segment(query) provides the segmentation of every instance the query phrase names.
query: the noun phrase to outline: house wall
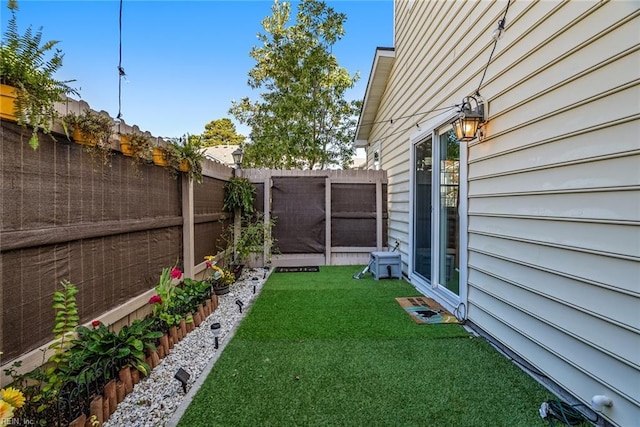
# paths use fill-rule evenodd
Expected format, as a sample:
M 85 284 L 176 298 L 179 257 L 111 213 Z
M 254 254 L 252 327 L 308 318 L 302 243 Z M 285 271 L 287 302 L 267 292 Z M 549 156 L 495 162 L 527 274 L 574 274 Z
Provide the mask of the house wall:
M 468 319 L 587 405 L 593 395 L 605 394 L 615 403 L 602 414 L 616 425 L 636 425 L 640 420 L 640 226 L 640 106 L 639 3 L 628 1 L 541 2 L 517 1 L 509 4 L 505 33 L 499 41 L 479 92 L 488 102 L 488 119 L 483 140 L 468 143 Z M 492 34 L 508 3 L 504 2 L 437 2 L 395 1 L 395 63 L 368 140 L 371 146 L 381 141 L 381 168 L 387 171 L 389 186 L 389 240 L 399 239 L 406 273 L 410 232 L 410 140 L 422 125 L 477 90 L 493 47 Z M 373 165 L 373 150 L 368 150 L 369 168 Z

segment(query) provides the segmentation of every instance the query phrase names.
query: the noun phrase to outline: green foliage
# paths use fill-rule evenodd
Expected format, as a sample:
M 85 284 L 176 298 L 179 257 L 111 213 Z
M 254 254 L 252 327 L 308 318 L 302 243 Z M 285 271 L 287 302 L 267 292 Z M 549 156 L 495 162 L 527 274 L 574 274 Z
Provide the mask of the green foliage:
M 49 365 L 45 370 L 47 384 L 43 388 L 44 391 L 55 390 L 59 389 L 68 378 L 64 373 L 69 360 L 69 350 L 71 347 L 75 329 L 77 327 L 79 319 L 75 295 L 78 291 L 75 285 L 65 279 L 61 281 L 62 290 L 56 290 L 53 295 L 53 300 L 52 307 L 55 312 L 53 333 L 55 337 L 56 341 L 48 347 L 54 350 L 54 354 L 49 357 L 48 361 Z
M 89 153 L 94 164 L 110 165 L 110 158 L 112 154 L 110 146 L 113 133 L 114 121 L 106 114 L 96 112 L 90 109 L 85 109 L 81 114 L 69 113 L 62 117 L 62 122 L 65 127 L 69 126 L 78 130 L 83 138 L 94 145 L 85 145 L 84 150 Z
M 197 309 L 198 305 L 202 303 L 211 296 L 211 284 L 207 281 L 201 281 L 185 278 L 181 286 L 177 287 L 176 290 L 175 296 L 169 309 L 172 312 L 184 314 L 189 312 L 193 312 Z
M 238 236 L 234 236 L 235 228 L 233 224 L 229 224 L 224 230 L 218 242 L 218 250 L 222 252 L 224 264 L 228 266 L 241 264 L 247 262 L 251 253 L 262 253 L 263 251 L 265 242 L 270 242 L 270 249 L 272 253 L 278 252 L 276 242 L 272 238 L 272 230 L 276 223 L 276 219 L 272 217 L 269 221 L 265 222 L 263 213 L 258 213 L 253 216 L 242 216 L 241 223 L 240 232 Z
M 258 39 L 263 45 L 252 49 L 250 53 L 257 63 L 249 72 L 249 86 L 253 89 L 263 89 L 261 100 L 255 101 L 245 98 L 233 103 L 229 111 L 238 121 L 251 127 L 250 143 L 246 144 L 244 163 L 249 166 L 282 169 L 300 168 L 304 169 L 325 168 L 331 165 L 349 166 L 354 150 L 352 143 L 357 118 L 361 105 L 361 101 L 347 101 L 344 94 L 355 85 L 360 75 L 350 76 L 347 70 L 339 66 L 337 59 L 332 53 L 333 45 L 341 39 L 344 34 L 345 14 L 336 12 L 320 0 L 304 0 L 299 3 L 296 24 L 288 25 L 290 17 L 290 3 L 274 1 L 271 14 L 261 22 L 266 33 L 258 33 Z
M 95 327 L 89 328 L 83 326 L 77 327 L 78 336 L 70 350 L 69 367 L 69 376 L 83 374 L 83 369 L 87 366 L 94 366 L 104 370 L 111 362 L 116 369 L 129 366 L 134 367 L 147 376 L 150 370 L 145 360 L 145 349 L 155 350 L 155 341 L 162 336 L 162 332 L 152 331 L 153 319 L 148 318 L 143 320 L 137 319 L 130 325 L 126 325 L 117 333 L 112 332 L 102 323 Z M 80 376 L 79 381 L 90 381 L 91 378 Z
M 144 162 L 149 161 L 152 155 L 153 147 L 152 143 L 149 137 L 142 133 L 135 132 L 125 135 L 129 140 L 131 146 L 133 162 L 134 162 L 134 167 L 138 168 L 138 165 Z
M 256 195 L 256 188 L 246 177 L 232 177 L 229 181 L 225 183 L 224 190 L 224 195 L 223 210 L 233 213 L 236 208 L 242 210 L 240 211 L 246 214 L 251 214 L 254 210 L 254 203 Z
M 164 268 L 161 273 L 159 281 L 155 288 L 157 295 L 162 299 L 161 303 L 155 304 L 153 310 L 153 315 L 159 318 L 162 313 L 166 313 L 171 303 L 174 296 L 176 287 L 171 276 L 171 272 L 175 267 L 171 268 Z
M 173 149 L 172 162 L 170 162 L 174 169 L 178 169 L 182 161 L 186 161 L 189 168 L 188 175 L 193 181 L 199 184 L 202 183 L 202 163 L 205 158 L 204 153 L 205 149 L 201 137 L 194 135 L 190 135 L 188 136 L 171 142 L 169 149 Z
M 47 426 L 56 425 L 57 420 L 56 401 L 56 390 L 43 391 L 42 385 L 46 383 L 47 377 L 43 369 L 39 367 L 32 371 L 24 374 L 19 373 L 18 369 L 22 366 L 22 361 L 17 361 L 12 364 L 10 368 L 4 370 L 5 375 L 10 376 L 12 380 L 11 385 L 21 391 L 26 398 L 24 406 L 20 409 L 18 414 L 14 414 L 14 416 L 19 415 L 20 419 L 31 420 L 37 420 L 37 425 L 42 426 Z
M 0 82 L 15 87 L 17 92 L 16 107 L 17 123 L 24 127 L 29 127 L 32 133 L 28 144 L 34 149 L 39 147 L 38 129 L 42 129 L 45 134 L 51 135 L 51 126 L 53 122 L 59 115 L 54 107 L 55 102 L 62 101 L 64 95 L 77 94 L 77 91 L 68 86 L 71 81 L 60 81 L 54 78 L 55 73 L 62 67 L 63 53 L 57 48 L 53 51 L 59 41 L 52 41 L 42 42 L 42 27 L 35 33 L 30 25 L 23 34 L 19 34 L 16 13 L 18 9 L 17 1 L 11 0 L 7 4 L 12 16 L 8 22 L 0 47 Z
M 246 262 L 252 252 L 262 253 L 264 248 L 265 241 L 271 240 L 271 246 L 270 250 L 277 253 L 277 248 L 274 241 L 271 237 L 273 227 L 275 226 L 276 221 L 273 217 L 265 223 L 263 214 L 259 214 L 254 217 L 246 217 L 242 219 L 240 233 L 236 242 L 236 259 L 238 263 Z
M 209 147 L 219 145 L 239 145 L 243 143 L 246 137 L 237 133 L 235 125 L 229 118 L 221 118 L 223 119 L 213 120 L 205 125 L 205 130 L 201 136 L 203 142 L 205 147 Z

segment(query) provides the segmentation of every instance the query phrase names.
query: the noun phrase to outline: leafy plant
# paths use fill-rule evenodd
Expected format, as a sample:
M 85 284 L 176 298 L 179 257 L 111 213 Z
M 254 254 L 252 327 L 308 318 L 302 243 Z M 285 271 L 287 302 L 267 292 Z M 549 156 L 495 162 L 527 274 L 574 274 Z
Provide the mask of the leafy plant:
M 229 224 L 224 230 L 219 241 L 219 245 L 218 249 L 222 251 L 225 265 L 237 265 L 247 262 L 252 252 L 263 252 L 265 242 L 270 242 L 271 252 L 276 252 L 278 251 L 275 241 L 271 238 L 272 230 L 277 220 L 273 217 L 265 223 L 263 214 L 259 213 L 254 216 L 243 216 L 241 220 L 240 232 L 238 236 L 234 236 L 235 228 L 233 224 Z
M 42 42 L 42 28 L 35 32 L 29 26 L 22 35 L 18 31 L 16 13 L 18 6 L 16 0 L 9 0 L 7 5 L 12 15 L 7 24 L 6 31 L 0 44 L 0 83 L 15 87 L 17 98 L 15 102 L 17 123 L 22 126 L 30 128 L 32 133 L 28 143 L 34 150 L 39 147 L 38 130 L 42 129 L 45 134 L 51 135 L 51 127 L 54 121 L 59 115 L 54 106 L 56 102 L 62 101 L 64 95 L 79 94 L 76 90 L 67 85 L 73 81 L 60 81 L 53 77 L 62 65 L 63 53 L 57 47 L 50 57 L 47 57 L 59 42 L 53 41 Z
M 225 183 L 224 190 L 224 194 L 223 209 L 229 212 L 233 213 L 237 207 L 240 211 L 246 214 L 251 214 L 254 210 L 254 203 L 256 195 L 256 188 L 246 177 L 232 177 L 229 181 Z
M 96 112 L 90 109 L 85 109 L 81 114 L 69 113 L 62 117 L 62 121 L 65 126 L 71 126 L 79 132 L 81 137 L 85 139 L 87 143 L 83 149 L 91 155 L 92 161 L 96 164 L 102 164 L 106 166 L 110 165 L 110 157 L 112 154 L 110 147 L 110 140 L 113 133 L 114 122 L 108 115 Z
M 54 350 L 54 354 L 50 356 L 48 360 L 49 366 L 45 371 L 47 383 L 43 388 L 44 392 L 54 389 L 59 389 L 68 378 L 64 374 L 64 367 L 69 363 L 69 350 L 73 345 L 72 341 L 79 319 L 75 295 L 79 292 L 75 286 L 66 279 L 61 281 L 62 290 L 55 290 L 53 297 L 53 302 L 52 307 L 55 311 L 54 327 L 53 331 L 56 341 L 48 347 Z
M 22 366 L 22 361 L 17 361 L 12 364 L 10 368 L 4 370 L 5 375 L 10 376 L 12 385 L 23 393 L 25 400 L 23 407 L 19 411 L 14 413 L 14 417 L 29 420 L 37 420 L 37 425 L 44 426 L 49 425 L 53 425 L 57 422 L 56 399 L 56 395 L 54 391 L 50 390 L 46 392 L 42 390 L 42 386 L 46 381 L 47 378 L 42 368 L 39 367 L 30 372 L 22 374 L 17 370 Z
M 182 276 L 182 272 L 174 266 L 173 268 L 166 268 L 162 271 L 158 285 L 155 288 L 157 294 L 150 298 L 149 303 L 153 305 L 153 316 L 160 320 L 167 328 L 178 324 L 182 318 L 182 313 L 176 311 L 176 306 L 175 302 L 176 296 L 179 292 L 174 280 L 179 280 Z
M 102 322 L 95 322 L 93 328 L 81 326 L 77 329 L 78 339 L 74 340 L 74 345 L 71 349 L 70 365 L 74 373 L 80 373 L 84 366 L 96 364 L 100 367 L 104 368 L 111 362 L 116 369 L 129 366 L 134 367 L 147 376 L 150 370 L 145 360 L 145 349 L 155 350 L 155 342 L 163 333 L 152 330 L 153 319 L 147 318 L 142 320 L 137 319 L 130 325 L 126 325 L 117 333 L 111 332 Z M 80 377 L 80 382 L 84 379 Z
M 199 137 L 195 135 L 190 135 L 177 141 L 173 140 L 170 144 L 175 154 L 173 157 L 177 163 L 172 165 L 174 168 L 179 169 L 182 162 L 188 166 L 187 174 L 196 183 L 202 183 L 202 163 L 205 159 L 204 152 L 205 149 Z
M 152 155 L 153 147 L 152 143 L 149 137 L 142 133 L 135 132 L 125 135 L 128 139 L 128 141 L 131 147 L 133 160 L 134 160 L 134 165 L 139 165 L 139 164 L 149 160 Z

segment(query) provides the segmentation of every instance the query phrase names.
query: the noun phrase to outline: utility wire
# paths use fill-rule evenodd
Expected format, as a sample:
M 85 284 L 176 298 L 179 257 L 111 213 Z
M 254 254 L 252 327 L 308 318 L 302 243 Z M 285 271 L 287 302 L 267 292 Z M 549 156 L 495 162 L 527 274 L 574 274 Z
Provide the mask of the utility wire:
M 377 124 L 390 122 L 392 123 L 395 121 L 422 115 L 426 115 L 435 112 L 447 110 L 458 107 L 460 105 L 456 104 L 457 105 L 440 108 L 434 109 L 405 116 L 395 118 L 379 120 L 380 121 L 367 122 L 360 124 L 361 128 L 363 126 Z
M 480 97 L 480 89 L 484 80 L 486 76 L 486 73 L 490 64 L 497 45 L 498 41 L 502 34 L 505 28 L 507 14 L 511 1 L 512 0 L 508 0 L 508 2 L 504 13 L 501 20 L 499 20 L 498 25 L 497 33 L 494 37 L 494 44 L 487 63 L 483 72 L 483 74 L 477 89 L 476 90 L 476 95 Z
M 122 65 L 122 18 L 123 4 L 123 0 L 120 0 L 119 11 L 119 57 L 118 70 L 119 74 L 118 95 L 118 110 L 117 119 L 121 119 L 122 115 L 121 109 L 122 103 L 122 80 L 126 75 L 126 74 Z

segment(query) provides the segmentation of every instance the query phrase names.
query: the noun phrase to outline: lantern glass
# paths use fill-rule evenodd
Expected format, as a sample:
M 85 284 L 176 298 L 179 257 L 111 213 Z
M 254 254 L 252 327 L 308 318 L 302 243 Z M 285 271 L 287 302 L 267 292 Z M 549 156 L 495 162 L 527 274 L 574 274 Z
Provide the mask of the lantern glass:
M 474 139 L 476 135 L 478 128 L 482 121 L 482 117 L 479 115 L 471 113 L 472 114 L 466 114 L 462 113 L 452 124 L 456 135 L 459 141 L 470 141 Z
M 244 154 L 242 150 L 238 148 L 232 152 L 232 156 L 235 164 L 238 166 L 242 165 L 243 155 Z

